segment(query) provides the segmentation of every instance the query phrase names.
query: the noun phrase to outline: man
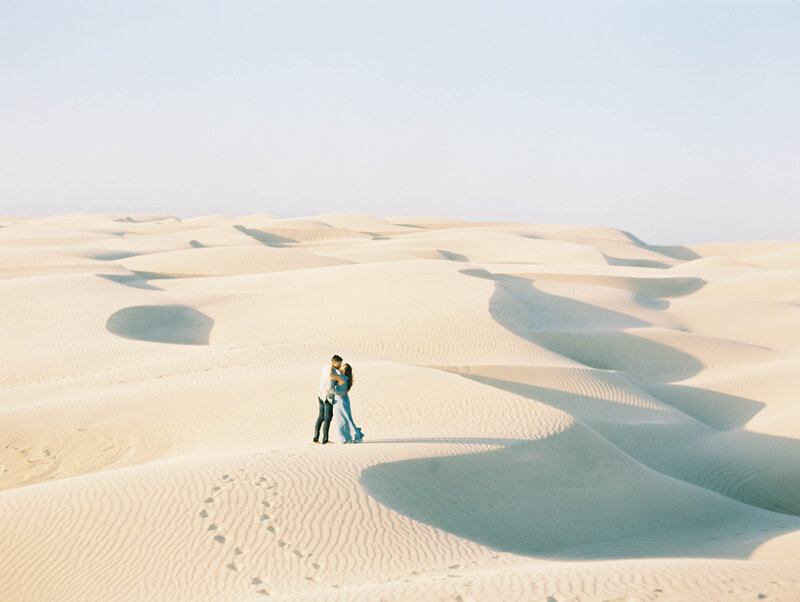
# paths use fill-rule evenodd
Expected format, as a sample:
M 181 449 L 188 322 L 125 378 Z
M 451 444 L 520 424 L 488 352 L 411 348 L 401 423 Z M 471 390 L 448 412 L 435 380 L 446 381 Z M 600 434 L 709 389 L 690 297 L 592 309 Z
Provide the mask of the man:
M 320 443 L 320 428 L 322 428 L 322 444 L 329 444 L 329 432 L 333 411 L 334 395 L 332 379 L 330 377 L 331 371 L 337 374 L 342 364 L 342 358 L 337 355 L 333 355 L 331 359 L 331 364 L 324 367 L 322 373 L 318 393 L 319 411 L 319 415 L 315 425 L 314 443 Z

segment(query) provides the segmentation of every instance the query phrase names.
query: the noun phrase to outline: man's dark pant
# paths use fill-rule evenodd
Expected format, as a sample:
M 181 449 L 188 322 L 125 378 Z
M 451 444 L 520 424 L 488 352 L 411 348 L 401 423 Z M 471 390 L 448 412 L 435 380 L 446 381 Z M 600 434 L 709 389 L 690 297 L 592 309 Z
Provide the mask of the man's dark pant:
M 319 415 L 315 425 L 314 442 L 319 442 L 320 428 L 322 426 L 322 433 L 323 437 L 322 442 L 324 444 L 328 442 L 330 425 L 333 411 L 333 406 L 331 402 L 327 400 L 318 399 L 319 405 Z

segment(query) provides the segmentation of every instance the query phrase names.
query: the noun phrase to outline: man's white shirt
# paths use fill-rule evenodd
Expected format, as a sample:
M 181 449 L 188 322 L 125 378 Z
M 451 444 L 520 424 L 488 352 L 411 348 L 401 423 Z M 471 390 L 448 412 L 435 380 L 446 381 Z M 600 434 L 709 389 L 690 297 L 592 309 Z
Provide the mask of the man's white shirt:
M 318 398 L 324 401 L 332 393 L 331 388 L 331 380 L 330 376 L 332 365 L 329 364 L 323 368 L 322 372 L 318 394 Z M 333 367 L 333 372 L 338 375 L 341 373 Z

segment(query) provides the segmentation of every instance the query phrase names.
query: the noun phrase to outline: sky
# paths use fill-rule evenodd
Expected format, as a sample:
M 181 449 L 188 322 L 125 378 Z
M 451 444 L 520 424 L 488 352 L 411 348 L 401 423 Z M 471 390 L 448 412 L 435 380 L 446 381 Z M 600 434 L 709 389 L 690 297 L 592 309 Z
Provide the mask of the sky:
M 357 211 L 383 217 L 429 215 L 471 220 L 610 226 L 626 230 L 654 245 L 743 240 L 800 240 L 800 2 L 722 0 L 384 1 L 81 1 L 0 0 L 0 215 L 42 216 L 69 213 L 167 213 L 180 217 L 268 213 L 283 217 Z

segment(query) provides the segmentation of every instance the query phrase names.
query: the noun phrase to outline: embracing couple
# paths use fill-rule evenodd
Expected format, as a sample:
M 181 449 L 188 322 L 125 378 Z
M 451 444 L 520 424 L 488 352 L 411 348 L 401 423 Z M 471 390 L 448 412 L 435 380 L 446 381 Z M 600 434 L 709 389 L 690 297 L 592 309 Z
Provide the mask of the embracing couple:
M 362 441 L 364 436 L 360 428 L 355 425 L 350 408 L 349 392 L 353 384 L 352 366 L 343 362 L 341 356 L 335 355 L 331 359 L 331 363 L 323 368 L 318 395 L 319 409 L 319 415 L 315 425 L 314 443 L 320 443 L 320 429 L 322 429 L 322 444 L 329 443 L 329 431 L 332 418 L 341 443 L 358 443 Z

